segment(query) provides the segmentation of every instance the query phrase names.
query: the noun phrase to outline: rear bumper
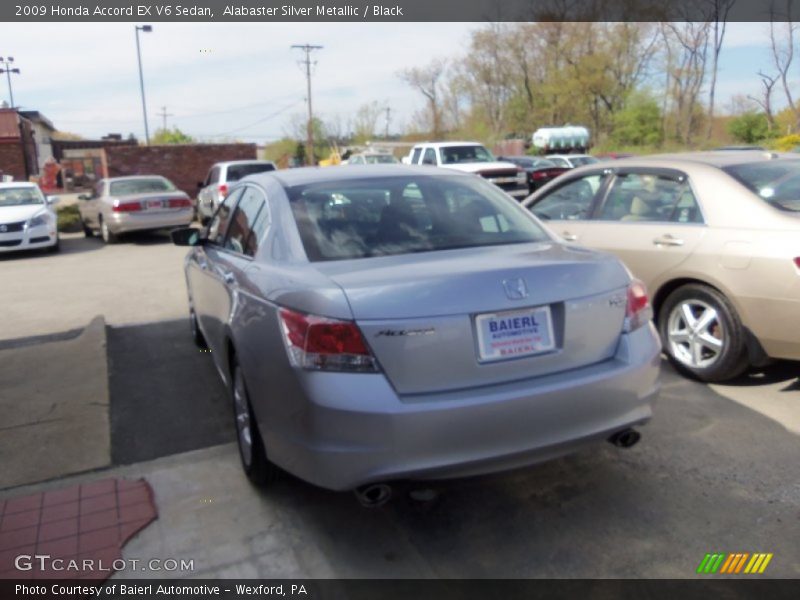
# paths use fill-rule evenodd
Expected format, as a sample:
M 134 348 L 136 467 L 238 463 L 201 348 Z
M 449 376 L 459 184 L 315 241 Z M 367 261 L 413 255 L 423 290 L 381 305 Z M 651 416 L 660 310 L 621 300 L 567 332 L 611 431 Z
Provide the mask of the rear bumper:
M 42 226 L 31 229 L 26 229 L 20 232 L 4 233 L 0 233 L 0 253 L 6 253 L 11 252 L 46 248 L 55 246 L 58 242 L 58 235 L 56 230 L 47 226 Z
M 765 298 L 739 297 L 738 301 L 740 305 L 744 322 L 758 340 L 769 357 L 774 358 L 793 360 L 800 360 L 800 321 L 797 317 L 800 313 L 800 300 Z
M 151 214 L 141 213 L 108 213 L 108 227 L 115 234 L 138 231 L 175 228 L 189 225 L 193 220 L 193 207 L 162 213 L 155 213 Z
M 570 452 L 625 428 L 647 422 L 651 416 L 651 404 L 658 392 L 660 344 L 652 324 L 622 338 L 615 357 L 604 362 L 568 372 L 509 383 L 444 393 L 398 397 L 383 375 L 297 372 L 305 398 L 285 398 L 292 403 L 291 418 L 280 422 L 259 419 L 270 458 L 280 466 L 307 481 L 334 490 L 351 489 L 370 482 L 404 479 L 444 478 L 496 472 L 544 461 Z

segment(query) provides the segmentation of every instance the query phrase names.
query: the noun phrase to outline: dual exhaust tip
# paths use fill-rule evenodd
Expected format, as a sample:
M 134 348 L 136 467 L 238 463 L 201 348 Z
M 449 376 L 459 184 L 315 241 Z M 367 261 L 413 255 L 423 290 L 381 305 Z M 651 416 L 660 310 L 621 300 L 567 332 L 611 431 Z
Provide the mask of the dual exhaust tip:
M 392 499 L 392 488 L 389 484 L 383 483 L 374 483 L 359 487 L 354 492 L 359 503 L 366 508 L 376 508 L 384 505 Z M 625 448 L 629 448 L 638 443 L 641 438 L 641 434 L 633 429 L 630 428 L 619 431 L 608 438 L 608 441 L 616 447 Z

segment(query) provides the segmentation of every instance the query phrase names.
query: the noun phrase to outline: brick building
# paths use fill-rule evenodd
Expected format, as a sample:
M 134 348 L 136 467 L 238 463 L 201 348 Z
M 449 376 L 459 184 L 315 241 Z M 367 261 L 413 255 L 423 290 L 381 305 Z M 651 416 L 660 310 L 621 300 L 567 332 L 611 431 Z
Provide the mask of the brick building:
M 0 173 L 5 176 L 12 176 L 14 180 L 27 181 L 29 177 L 35 175 L 39 172 L 33 124 L 27 119 L 23 117 L 14 109 L 0 109 Z

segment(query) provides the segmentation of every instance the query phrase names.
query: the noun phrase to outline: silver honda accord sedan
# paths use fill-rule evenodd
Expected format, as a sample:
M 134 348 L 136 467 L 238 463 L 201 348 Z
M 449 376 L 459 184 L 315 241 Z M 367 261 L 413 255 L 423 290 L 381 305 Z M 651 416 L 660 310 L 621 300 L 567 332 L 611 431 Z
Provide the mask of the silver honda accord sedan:
M 373 165 L 366 167 L 282 170 L 251 176 L 234 185 L 205 230 L 186 228 L 172 232 L 175 244 L 192 246 L 185 263 L 194 341 L 209 348 L 217 370 L 230 390 L 243 469 L 253 482 L 267 483 L 280 468 L 316 485 L 335 490 L 375 490 L 393 480 L 443 478 L 487 473 L 523 466 L 560 456 L 602 439 L 627 447 L 640 439 L 633 427 L 648 422 L 657 391 L 660 347 L 646 290 L 614 256 L 563 244 L 530 213 L 496 187 L 473 175 L 419 167 Z

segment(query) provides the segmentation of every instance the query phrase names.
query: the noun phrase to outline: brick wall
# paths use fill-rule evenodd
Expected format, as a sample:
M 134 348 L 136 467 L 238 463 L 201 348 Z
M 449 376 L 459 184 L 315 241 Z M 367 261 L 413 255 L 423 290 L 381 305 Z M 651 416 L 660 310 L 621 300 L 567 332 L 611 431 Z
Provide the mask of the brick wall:
M 197 183 L 204 180 L 211 165 L 220 161 L 256 159 L 256 144 L 187 144 L 185 145 L 138 146 L 110 146 L 105 148 L 108 176 L 113 177 L 133 175 L 160 175 L 169 179 L 179 188 L 194 198 L 198 192 Z
M 18 140 L 13 142 L 0 143 L 0 170 L 6 175 L 13 175 L 15 181 L 27 181 L 27 177 L 23 152 L 21 143 Z

